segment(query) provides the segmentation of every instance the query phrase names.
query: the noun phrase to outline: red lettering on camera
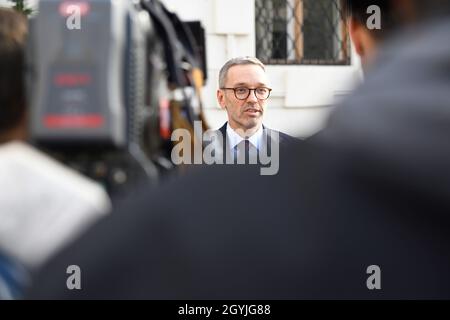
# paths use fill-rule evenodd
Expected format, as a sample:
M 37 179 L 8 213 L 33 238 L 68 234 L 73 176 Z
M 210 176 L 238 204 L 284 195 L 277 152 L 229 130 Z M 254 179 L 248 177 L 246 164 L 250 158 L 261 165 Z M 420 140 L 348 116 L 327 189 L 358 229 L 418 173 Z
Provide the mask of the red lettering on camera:
M 74 74 L 66 73 L 64 74 L 59 74 L 54 77 L 54 84 L 59 87 L 68 87 L 81 86 L 85 86 L 91 84 L 92 80 L 92 77 L 88 74 Z

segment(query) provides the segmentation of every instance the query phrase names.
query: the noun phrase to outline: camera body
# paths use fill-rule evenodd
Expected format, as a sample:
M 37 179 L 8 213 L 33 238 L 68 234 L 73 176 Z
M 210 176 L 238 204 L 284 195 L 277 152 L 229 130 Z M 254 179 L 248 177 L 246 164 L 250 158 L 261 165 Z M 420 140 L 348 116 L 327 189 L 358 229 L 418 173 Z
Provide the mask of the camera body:
M 159 175 L 162 149 L 168 137 L 161 137 L 160 114 L 161 106 L 166 106 L 170 95 L 168 87 L 164 54 L 164 45 L 157 35 L 150 15 L 138 2 L 114 0 L 68 1 L 40 0 L 38 14 L 31 19 L 27 62 L 28 68 L 27 79 L 30 135 L 33 143 L 67 165 L 104 184 L 108 191 L 113 192 L 141 179 L 156 181 Z

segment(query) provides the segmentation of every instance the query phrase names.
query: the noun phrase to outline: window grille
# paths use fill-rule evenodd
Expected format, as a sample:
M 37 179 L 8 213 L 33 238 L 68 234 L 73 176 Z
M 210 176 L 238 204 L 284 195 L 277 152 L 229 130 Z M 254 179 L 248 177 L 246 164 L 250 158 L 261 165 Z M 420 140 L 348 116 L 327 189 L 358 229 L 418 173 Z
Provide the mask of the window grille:
M 292 64 L 315 65 L 350 65 L 350 43 L 347 29 L 338 0 L 255 0 L 256 44 L 256 56 L 266 64 L 276 64 L 287 65 Z

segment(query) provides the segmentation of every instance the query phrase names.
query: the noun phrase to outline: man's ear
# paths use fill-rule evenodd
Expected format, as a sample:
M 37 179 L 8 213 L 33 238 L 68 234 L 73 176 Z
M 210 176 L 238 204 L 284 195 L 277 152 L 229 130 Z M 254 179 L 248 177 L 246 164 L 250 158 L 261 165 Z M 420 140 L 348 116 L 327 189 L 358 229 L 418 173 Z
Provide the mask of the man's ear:
M 358 21 L 354 18 L 353 17 L 349 19 L 348 24 L 349 33 L 353 44 L 358 55 L 362 58 L 364 58 L 365 54 L 364 41 L 364 37 L 365 27 Z
M 216 94 L 217 96 L 217 98 L 218 102 L 222 109 L 226 109 L 225 102 L 225 98 L 223 90 L 218 89 Z

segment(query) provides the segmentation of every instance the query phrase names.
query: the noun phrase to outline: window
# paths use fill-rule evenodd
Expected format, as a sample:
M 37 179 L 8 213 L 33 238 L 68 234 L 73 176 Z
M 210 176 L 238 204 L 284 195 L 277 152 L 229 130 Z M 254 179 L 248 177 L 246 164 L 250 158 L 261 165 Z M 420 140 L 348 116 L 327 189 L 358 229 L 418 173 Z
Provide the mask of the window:
M 266 64 L 280 64 L 285 65 L 289 64 L 324 65 L 350 65 L 350 43 L 346 26 L 343 20 L 338 0 L 255 0 L 256 38 L 256 56 Z

